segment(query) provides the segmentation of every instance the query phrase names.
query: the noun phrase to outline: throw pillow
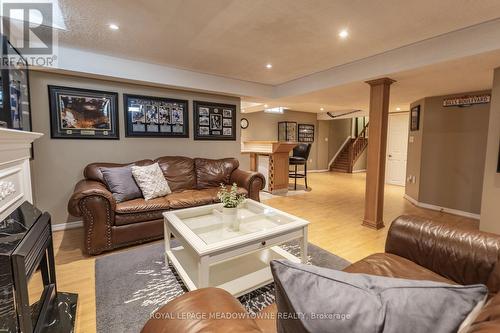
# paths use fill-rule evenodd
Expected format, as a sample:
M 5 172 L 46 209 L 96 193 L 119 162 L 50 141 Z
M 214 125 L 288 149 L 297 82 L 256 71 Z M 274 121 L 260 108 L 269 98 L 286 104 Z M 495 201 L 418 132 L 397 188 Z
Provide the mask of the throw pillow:
M 100 170 L 103 176 L 104 181 L 117 203 L 142 197 L 142 193 L 140 189 L 137 185 L 132 174 L 131 166 L 124 166 L 122 167 L 115 167 L 109 168 L 105 167 L 101 167 Z
M 278 260 L 270 263 L 276 286 L 276 302 L 280 315 L 278 319 L 278 332 L 351 332 L 396 333 L 406 332 L 419 333 L 456 333 L 460 325 L 477 304 L 487 296 L 488 290 L 484 285 L 475 285 L 465 286 L 425 281 L 409 280 L 350 273 Z
M 171 193 L 168 183 L 165 178 L 158 163 L 156 163 L 146 166 L 132 166 L 132 174 L 141 190 L 145 200 L 150 200 L 157 197 L 164 196 L 167 194 Z

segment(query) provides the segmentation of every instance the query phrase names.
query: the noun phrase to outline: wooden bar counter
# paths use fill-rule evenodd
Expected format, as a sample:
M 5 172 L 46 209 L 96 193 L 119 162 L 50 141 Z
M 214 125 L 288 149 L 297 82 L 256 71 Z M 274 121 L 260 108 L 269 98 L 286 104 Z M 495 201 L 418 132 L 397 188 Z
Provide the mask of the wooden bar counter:
M 266 186 L 263 190 L 273 194 L 282 193 L 286 193 L 288 190 L 289 176 L 289 152 L 298 144 L 294 142 L 260 141 L 247 141 L 242 143 L 242 154 L 250 154 L 250 170 L 262 173 L 266 179 Z

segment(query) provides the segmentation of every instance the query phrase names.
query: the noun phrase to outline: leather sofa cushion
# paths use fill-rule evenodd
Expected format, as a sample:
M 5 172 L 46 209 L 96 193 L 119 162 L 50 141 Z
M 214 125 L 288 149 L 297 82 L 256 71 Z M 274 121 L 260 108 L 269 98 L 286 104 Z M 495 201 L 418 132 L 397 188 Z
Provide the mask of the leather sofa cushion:
M 89 180 L 99 181 L 100 182 L 105 183 L 102 172 L 101 172 L 100 168 L 104 167 L 105 168 L 121 167 L 128 166 L 143 166 L 152 164 L 154 161 L 147 159 L 146 160 L 142 160 L 131 163 L 126 164 L 110 163 L 101 163 L 103 162 L 92 163 L 86 166 L 84 170 L 84 177 Z
M 383 253 L 377 253 L 367 257 L 346 267 L 343 271 L 351 273 L 359 273 L 382 276 L 415 280 L 425 280 L 453 284 L 457 284 L 457 283 L 439 275 L 430 270 L 419 265 L 411 261 L 393 254 Z
M 229 184 L 231 175 L 234 169 L 238 168 L 239 164 L 238 160 L 233 158 L 229 158 L 217 160 L 197 158 L 194 161 L 196 174 L 197 188 L 200 189 L 212 187 L 218 187 L 222 183 Z
M 212 192 L 208 191 L 192 190 L 185 190 L 185 191 L 173 193 L 166 196 L 166 198 L 169 202 L 170 208 L 173 209 L 179 209 L 191 207 L 204 205 L 214 203 L 215 199 Z
M 117 204 L 115 210 L 115 226 L 122 226 L 135 223 L 149 221 L 163 218 L 162 213 L 170 209 L 169 201 L 164 197 L 161 197 L 145 201 L 147 200 L 142 198 L 131 200 Z
M 196 179 L 193 159 L 187 157 L 173 156 L 167 156 L 156 159 L 154 162 L 158 162 L 163 173 L 168 182 L 170 188 L 172 192 L 178 192 L 183 190 L 192 189 L 196 188 Z

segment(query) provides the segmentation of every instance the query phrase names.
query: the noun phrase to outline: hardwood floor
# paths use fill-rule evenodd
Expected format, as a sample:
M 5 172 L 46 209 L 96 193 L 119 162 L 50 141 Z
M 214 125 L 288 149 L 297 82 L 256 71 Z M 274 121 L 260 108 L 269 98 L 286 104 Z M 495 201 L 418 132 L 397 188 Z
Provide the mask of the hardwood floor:
M 396 186 L 386 185 L 384 220 L 386 227 L 380 230 L 373 230 L 361 226 L 364 206 L 365 174 L 320 173 L 310 173 L 308 179 L 311 191 L 303 194 L 269 199 L 264 203 L 310 221 L 309 234 L 309 241 L 342 257 L 353 262 L 373 253 L 383 252 L 387 231 L 391 221 L 401 214 L 414 214 L 446 222 L 461 228 L 478 229 L 478 221 L 462 217 L 419 208 L 414 206 L 403 198 L 404 188 Z M 54 233 L 57 278 L 59 290 L 78 293 L 79 297 L 76 332 L 96 332 L 95 282 L 94 271 L 95 257 L 85 257 L 81 250 L 83 235 L 82 229 L 74 229 Z

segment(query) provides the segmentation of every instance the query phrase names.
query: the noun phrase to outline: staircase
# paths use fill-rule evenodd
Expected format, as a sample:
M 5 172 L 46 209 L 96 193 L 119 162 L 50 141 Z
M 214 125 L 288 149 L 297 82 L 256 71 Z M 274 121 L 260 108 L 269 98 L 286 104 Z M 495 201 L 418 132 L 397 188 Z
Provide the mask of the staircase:
M 366 125 L 356 138 L 351 138 L 344 146 L 341 151 L 335 159 L 330 168 L 331 171 L 349 173 L 353 173 L 353 168 L 356 162 L 368 145 L 368 122 Z

